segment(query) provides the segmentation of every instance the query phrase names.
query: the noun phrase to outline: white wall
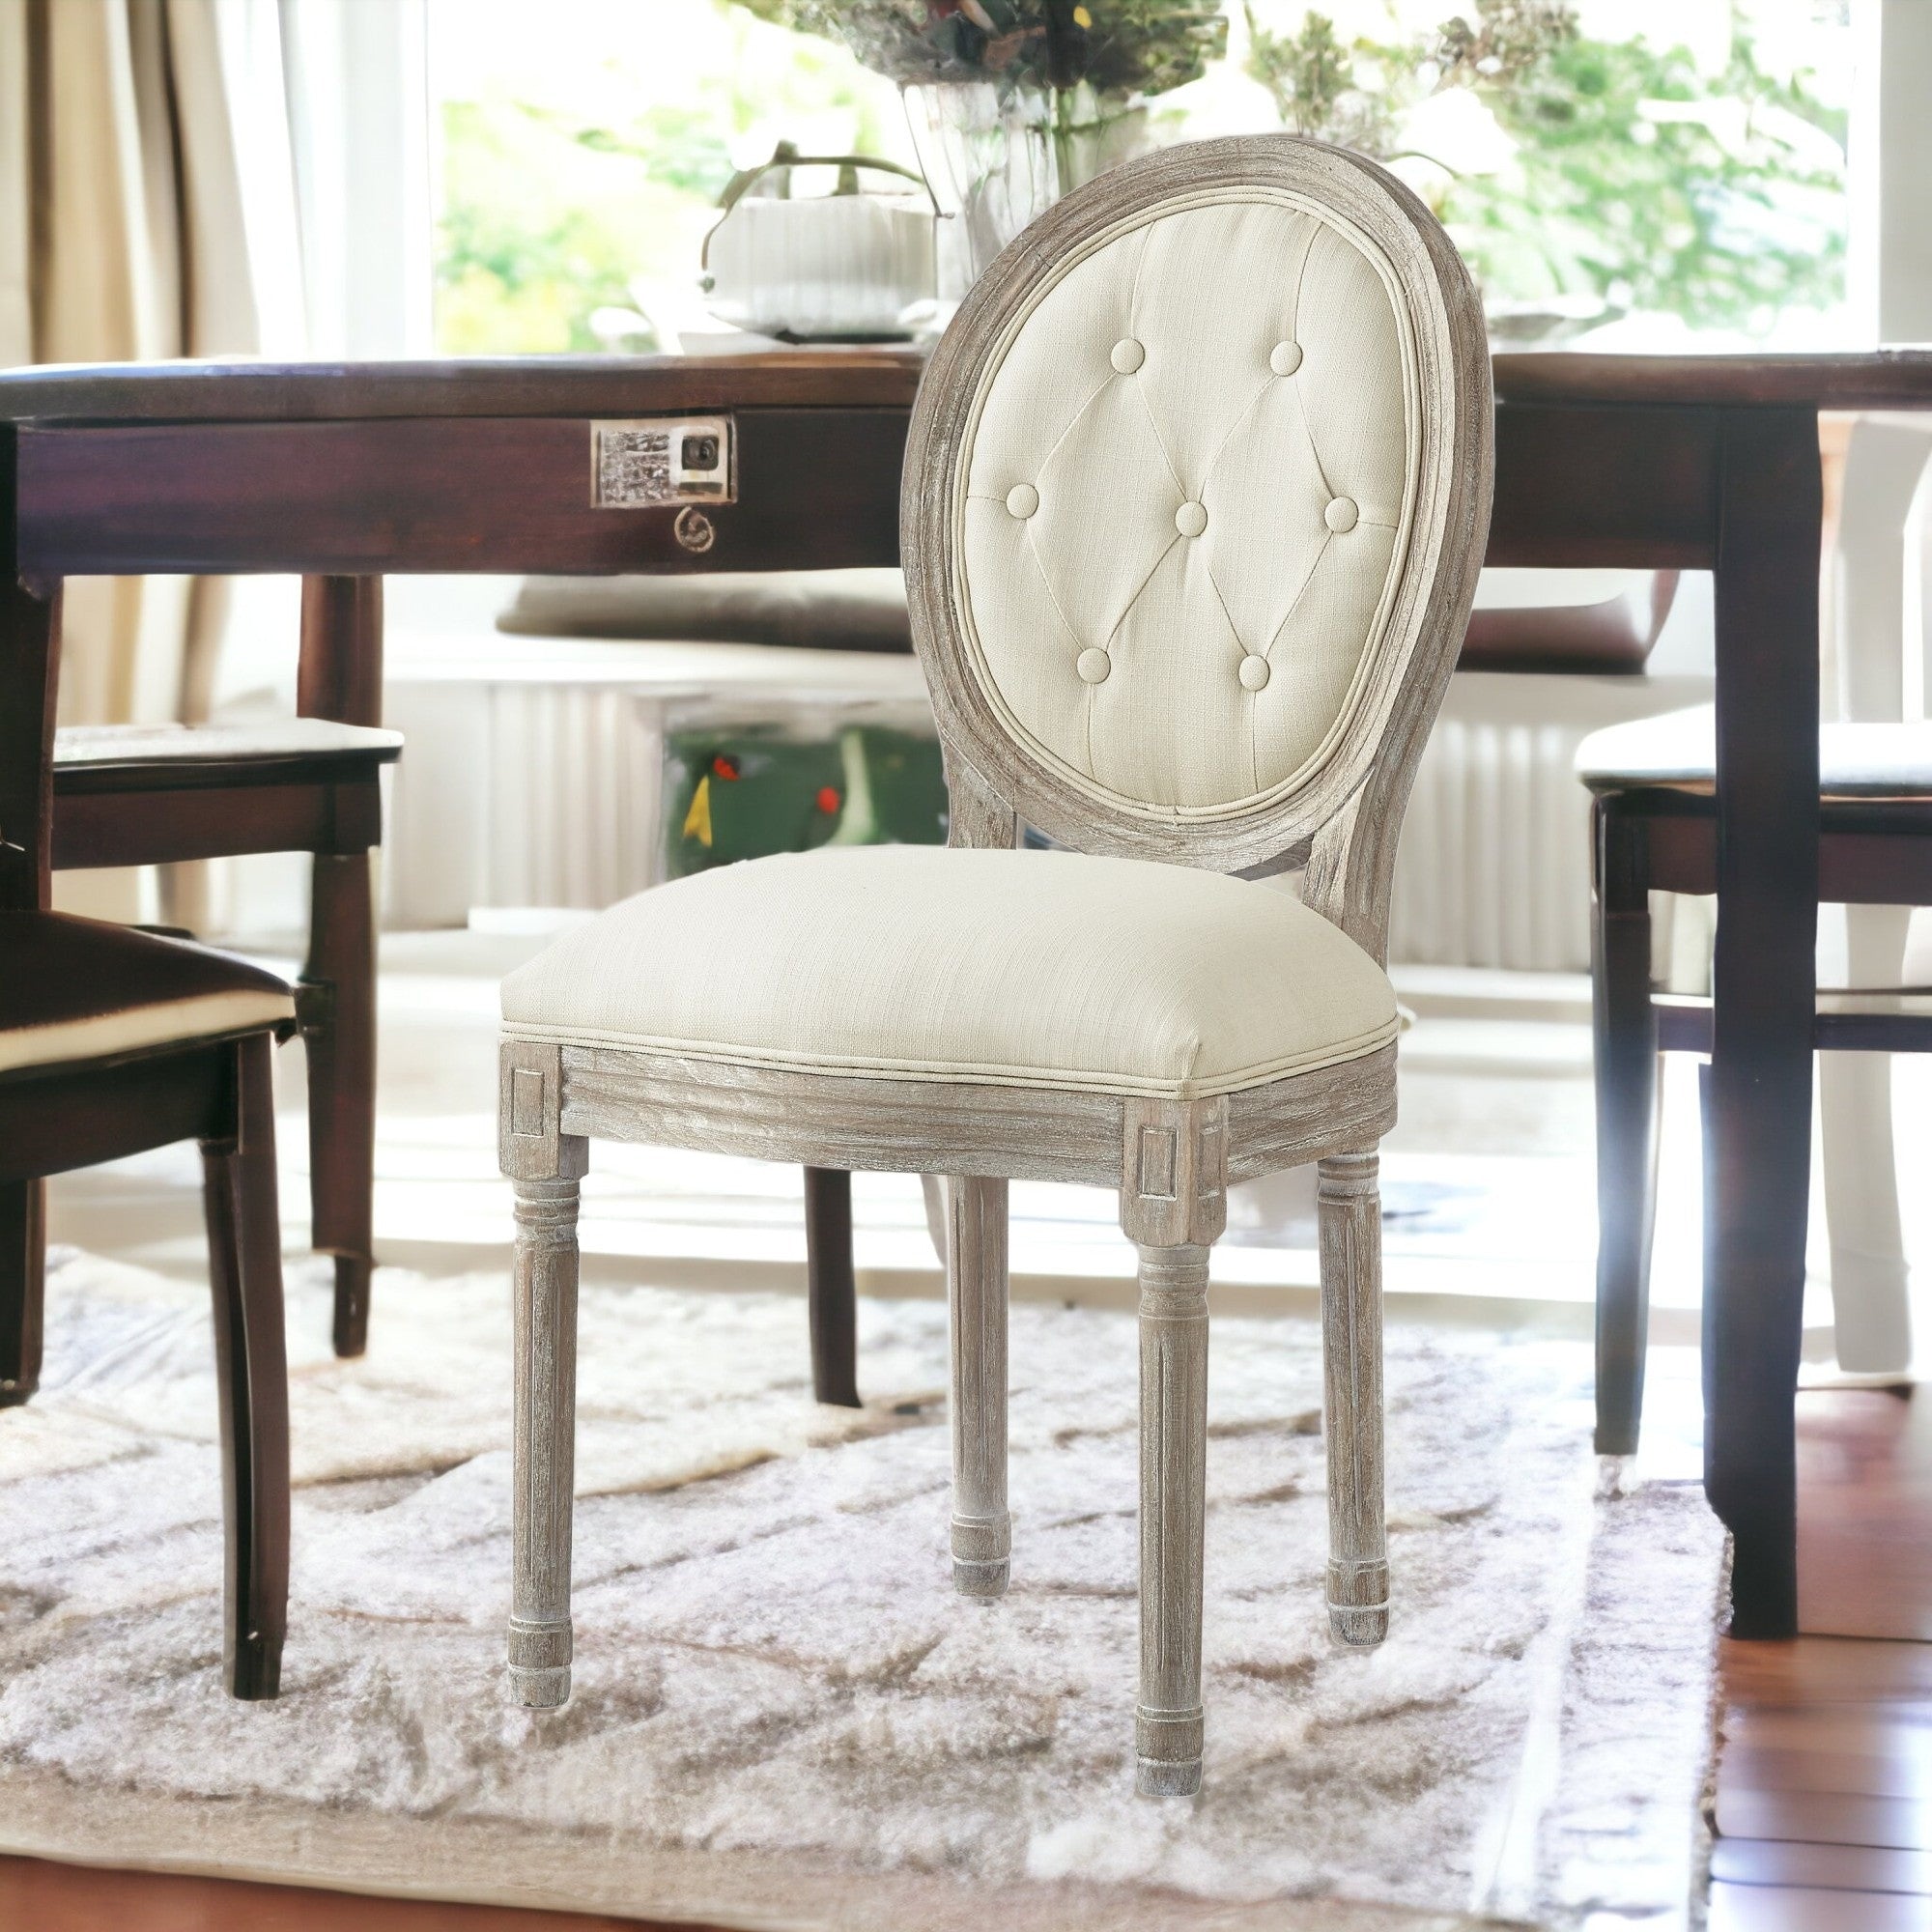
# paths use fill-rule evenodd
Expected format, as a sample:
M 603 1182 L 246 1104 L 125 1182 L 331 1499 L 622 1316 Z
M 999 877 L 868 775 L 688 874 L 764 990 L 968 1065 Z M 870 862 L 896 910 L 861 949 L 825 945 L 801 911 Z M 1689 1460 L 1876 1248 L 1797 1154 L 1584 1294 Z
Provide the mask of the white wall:
M 1853 309 L 1863 340 L 1889 344 L 1932 343 L 1932 0 L 1859 0 L 1853 20 L 1858 37 L 1856 92 L 1850 128 L 1852 213 L 1850 278 Z

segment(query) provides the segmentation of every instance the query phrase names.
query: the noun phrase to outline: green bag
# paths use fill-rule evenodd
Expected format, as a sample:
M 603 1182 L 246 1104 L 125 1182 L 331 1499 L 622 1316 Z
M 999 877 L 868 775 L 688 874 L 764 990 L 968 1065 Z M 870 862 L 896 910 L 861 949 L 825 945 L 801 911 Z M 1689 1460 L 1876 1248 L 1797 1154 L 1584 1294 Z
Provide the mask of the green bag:
M 854 724 L 833 739 L 802 739 L 775 725 L 675 731 L 668 736 L 665 765 L 665 877 L 679 877 L 735 861 L 830 844 L 944 843 L 948 804 L 939 747 L 934 738 L 883 725 Z

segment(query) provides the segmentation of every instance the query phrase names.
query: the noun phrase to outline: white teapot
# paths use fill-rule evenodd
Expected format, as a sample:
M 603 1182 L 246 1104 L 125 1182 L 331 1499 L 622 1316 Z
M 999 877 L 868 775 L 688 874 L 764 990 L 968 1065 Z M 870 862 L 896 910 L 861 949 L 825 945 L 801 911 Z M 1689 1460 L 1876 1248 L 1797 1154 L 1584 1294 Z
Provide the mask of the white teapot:
M 891 161 L 868 156 L 803 156 L 781 141 L 770 161 L 736 175 L 721 198 L 723 213 L 704 241 L 700 285 L 717 318 L 751 332 L 793 340 L 882 340 L 907 337 L 906 310 L 933 299 L 936 205 L 923 177 Z M 791 172 L 806 167 L 837 168 L 837 187 L 828 195 L 792 197 Z M 863 168 L 916 183 L 923 193 L 860 191 L 858 177 Z

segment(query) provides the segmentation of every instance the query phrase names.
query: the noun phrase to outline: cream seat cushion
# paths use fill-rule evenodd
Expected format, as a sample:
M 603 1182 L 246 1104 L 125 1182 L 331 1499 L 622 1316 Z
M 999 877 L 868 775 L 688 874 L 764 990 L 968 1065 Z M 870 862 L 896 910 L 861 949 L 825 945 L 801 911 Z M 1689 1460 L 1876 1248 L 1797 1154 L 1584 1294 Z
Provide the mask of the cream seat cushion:
M 1174 866 L 1074 854 L 882 846 L 820 850 L 724 867 L 635 895 L 563 937 L 503 982 L 504 1032 L 515 1037 L 639 1048 L 821 1073 L 1019 1085 L 1178 1098 L 1220 1094 L 1372 1053 L 1396 1037 L 1397 1008 L 1386 975 L 1344 933 L 1278 889 Z

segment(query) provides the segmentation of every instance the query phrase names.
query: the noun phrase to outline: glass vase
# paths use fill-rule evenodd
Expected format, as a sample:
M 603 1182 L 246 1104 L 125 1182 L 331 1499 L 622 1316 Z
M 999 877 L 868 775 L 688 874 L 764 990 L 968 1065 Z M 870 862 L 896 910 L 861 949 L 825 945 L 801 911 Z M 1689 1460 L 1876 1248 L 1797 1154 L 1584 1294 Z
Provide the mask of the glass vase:
M 937 288 L 941 305 L 953 306 L 1004 247 L 1058 197 L 1151 145 L 1146 105 L 1134 100 L 1094 96 L 1089 88 L 1050 91 L 970 82 L 906 86 L 904 90 L 914 143 L 942 214 L 937 244 Z

